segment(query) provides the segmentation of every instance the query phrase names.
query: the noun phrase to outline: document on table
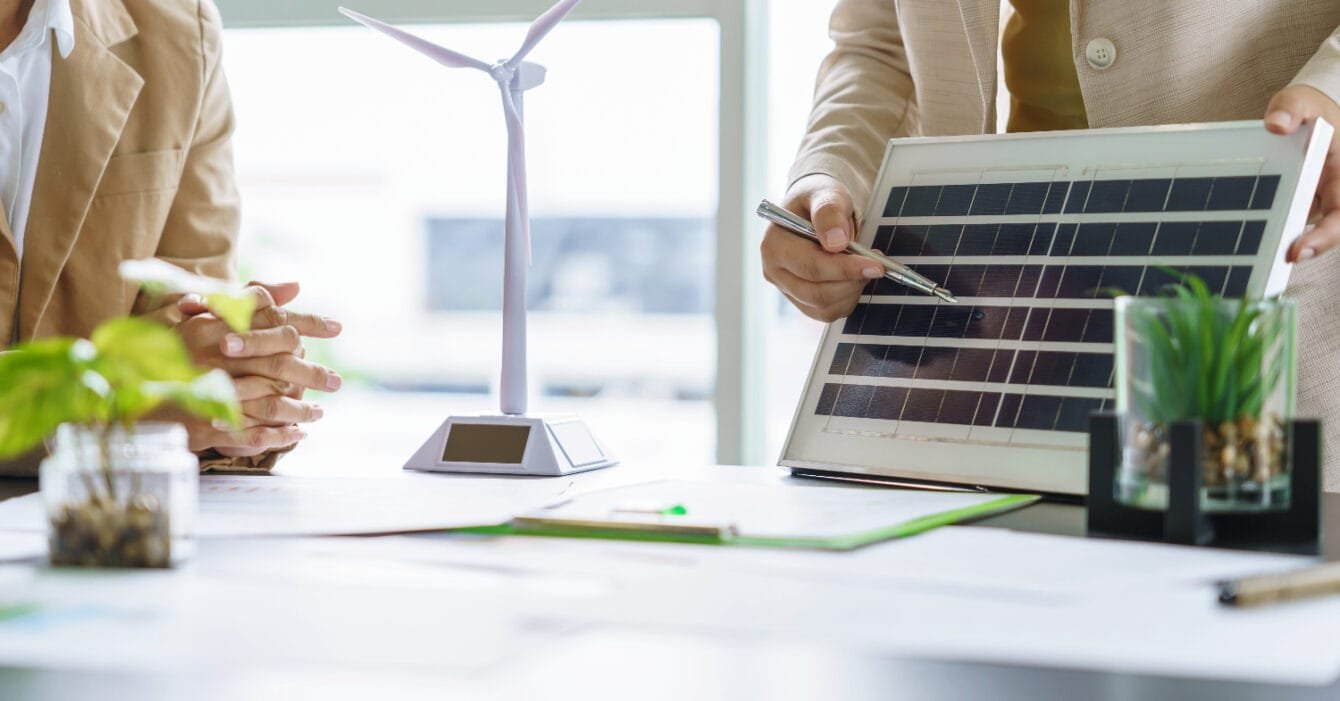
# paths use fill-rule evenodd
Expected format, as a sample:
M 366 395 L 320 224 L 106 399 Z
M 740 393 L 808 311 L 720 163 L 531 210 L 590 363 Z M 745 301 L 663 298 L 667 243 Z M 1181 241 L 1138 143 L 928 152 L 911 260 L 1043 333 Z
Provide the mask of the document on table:
M 518 515 L 505 532 L 719 543 L 724 544 L 848 550 L 875 542 L 918 534 L 933 528 L 1028 505 L 1039 498 L 1035 496 L 891 489 L 780 486 L 675 480 L 662 480 L 589 492 L 544 508 Z
M 383 477 L 200 476 L 200 501 L 194 534 L 205 538 L 250 536 L 374 534 L 438 530 L 499 523 L 521 511 L 538 507 L 560 497 L 572 482 L 560 479 L 463 478 L 433 475 L 400 474 Z M 46 529 L 41 493 L 0 502 L 0 531 L 40 532 Z

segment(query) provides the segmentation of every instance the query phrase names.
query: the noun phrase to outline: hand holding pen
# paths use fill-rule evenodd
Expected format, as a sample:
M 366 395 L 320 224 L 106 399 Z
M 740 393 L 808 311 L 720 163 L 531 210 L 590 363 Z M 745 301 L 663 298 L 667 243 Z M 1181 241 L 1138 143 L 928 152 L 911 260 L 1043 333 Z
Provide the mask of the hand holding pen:
M 907 286 L 910 291 L 934 295 L 949 302 L 957 301 L 948 290 L 900 264 L 856 243 L 852 200 L 844 187 L 830 176 L 812 174 L 796 182 L 788 192 L 785 210 L 770 203 L 760 206 L 760 215 L 775 223 L 767 231 L 762 247 L 764 277 L 775 285 L 807 316 L 826 322 L 848 316 L 856 305 L 865 286 L 870 280 L 885 277 Z M 807 226 L 806 217 L 814 220 L 813 226 Z M 845 252 L 853 255 L 832 255 Z

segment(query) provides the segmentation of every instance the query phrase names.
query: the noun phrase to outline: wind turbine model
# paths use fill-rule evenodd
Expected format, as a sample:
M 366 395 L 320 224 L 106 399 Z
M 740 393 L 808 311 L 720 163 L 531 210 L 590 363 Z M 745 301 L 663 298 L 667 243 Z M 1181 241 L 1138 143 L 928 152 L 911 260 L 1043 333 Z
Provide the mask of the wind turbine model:
M 544 83 L 545 68 L 523 60 L 581 0 L 560 0 L 533 22 L 515 55 L 491 64 L 432 43 L 400 29 L 342 7 L 339 12 L 398 41 L 445 66 L 453 68 L 473 68 L 490 74 L 500 88 L 508 138 L 507 199 L 503 304 L 503 330 L 500 415 L 448 418 L 406 464 L 405 469 L 451 472 L 558 475 L 616 465 L 616 461 L 591 434 L 582 421 L 574 417 L 528 417 L 526 377 L 526 271 L 529 264 L 530 242 L 524 140 L 523 93 Z

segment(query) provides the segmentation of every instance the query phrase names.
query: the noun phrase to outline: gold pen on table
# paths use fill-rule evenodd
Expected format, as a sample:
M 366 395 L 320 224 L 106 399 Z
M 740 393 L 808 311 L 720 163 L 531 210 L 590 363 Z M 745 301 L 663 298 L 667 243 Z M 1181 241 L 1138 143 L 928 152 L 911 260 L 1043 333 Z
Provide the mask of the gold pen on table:
M 1305 599 L 1330 594 L 1340 594 L 1340 561 L 1281 573 L 1256 576 L 1220 582 L 1219 602 L 1227 606 L 1242 607 Z
M 863 257 L 882 266 L 884 270 L 884 277 L 926 294 L 931 295 L 950 303 L 958 303 L 957 298 L 946 288 L 919 274 L 907 266 L 898 262 L 852 239 L 847 246 L 846 253 Z M 758 216 L 771 222 L 792 233 L 808 239 L 822 246 L 822 242 L 812 224 L 800 216 L 764 198 L 755 210 Z

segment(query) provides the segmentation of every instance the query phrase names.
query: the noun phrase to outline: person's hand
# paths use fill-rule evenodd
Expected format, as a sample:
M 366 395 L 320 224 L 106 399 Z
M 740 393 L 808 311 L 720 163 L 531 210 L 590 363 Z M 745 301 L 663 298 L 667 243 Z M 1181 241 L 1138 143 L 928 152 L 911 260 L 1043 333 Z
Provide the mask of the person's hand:
M 1325 118 L 1331 125 L 1337 127 L 1326 158 L 1309 219 L 1313 227 L 1293 242 L 1285 257 L 1290 263 L 1308 260 L 1329 250 L 1340 242 L 1340 106 L 1332 98 L 1310 86 L 1296 85 L 1284 88 L 1272 98 L 1266 111 L 1265 126 L 1270 132 L 1283 135 L 1292 134 L 1302 125 L 1319 117 Z
M 775 225 L 767 229 L 761 247 L 764 277 L 778 288 L 805 315 L 820 321 L 829 322 L 849 315 L 855 307 L 864 287 L 870 280 L 882 277 L 884 272 L 880 266 L 864 258 L 841 253 L 856 234 L 852 198 L 842 183 L 827 175 L 813 174 L 796 181 L 785 196 L 784 207 L 811 221 L 823 242 L 822 248 Z
M 256 297 L 257 307 L 250 333 L 233 333 L 196 297 L 188 295 L 178 303 L 184 318 L 177 328 L 197 364 L 227 371 L 232 374 L 244 417 L 243 430 L 235 431 L 194 422 L 187 425 L 193 452 L 210 448 L 231 457 L 249 456 L 294 444 L 306 436 L 298 425 L 317 420 L 324 414 L 318 405 L 301 400 L 304 389 L 336 391 L 342 380 L 336 372 L 304 360 L 301 336 L 329 338 L 339 334 L 342 325 L 333 320 L 282 308 L 298 295 L 297 283 L 270 285 L 252 283 L 248 289 Z

